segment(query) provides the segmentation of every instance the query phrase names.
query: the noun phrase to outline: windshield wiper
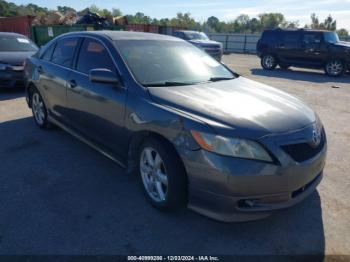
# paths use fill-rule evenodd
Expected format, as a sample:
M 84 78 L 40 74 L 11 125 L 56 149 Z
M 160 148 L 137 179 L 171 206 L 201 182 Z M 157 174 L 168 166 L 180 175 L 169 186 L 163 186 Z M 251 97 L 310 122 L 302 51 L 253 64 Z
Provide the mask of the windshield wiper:
M 180 86 L 191 85 L 195 83 L 183 82 L 167 81 L 165 82 L 151 83 L 143 84 L 143 86 L 148 87 L 155 87 L 176 86 Z
M 231 80 L 235 78 L 233 77 L 213 77 L 208 80 L 211 82 L 215 82 L 220 81 Z

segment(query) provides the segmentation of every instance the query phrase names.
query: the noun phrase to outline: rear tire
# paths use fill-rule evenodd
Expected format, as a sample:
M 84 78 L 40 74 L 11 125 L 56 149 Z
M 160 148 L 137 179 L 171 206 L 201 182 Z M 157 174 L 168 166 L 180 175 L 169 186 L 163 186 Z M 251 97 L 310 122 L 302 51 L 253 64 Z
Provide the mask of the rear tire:
M 324 68 L 326 75 L 330 76 L 331 77 L 338 77 L 344 74 L 346 70 L 346 67 L 344 62 L 339 59 L 330 59 L 326 64 Z
M 263 69 L 268 70 L 272 70 L 276 68 L 277 64 L 277 60 L 274 55 L 268 54 L 266 54 L 262 56 L 261 60 L 261 64 L 263 68 Z
M 140 146 L 138 157 L 138 171 L 141 185 L 146 199 L 156 208 L 163 211 L 174 210 L 180 209 L 181 207 L 185 206 L 187 199 L 187 186 L 185 170 L 181 161 L 172 146 L 160 140 L 153 138 L 147 138 Z

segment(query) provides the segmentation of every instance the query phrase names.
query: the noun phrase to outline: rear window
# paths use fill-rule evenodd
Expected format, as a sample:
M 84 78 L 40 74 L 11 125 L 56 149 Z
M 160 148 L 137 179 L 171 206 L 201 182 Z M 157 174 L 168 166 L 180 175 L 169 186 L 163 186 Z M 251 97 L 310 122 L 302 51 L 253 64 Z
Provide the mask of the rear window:
M 20 35 L 0 35 L 0 52 L 10 52 L 31 51 L 37 51 L 38 49 L 37 47 L 32 41 L 25 37 Z

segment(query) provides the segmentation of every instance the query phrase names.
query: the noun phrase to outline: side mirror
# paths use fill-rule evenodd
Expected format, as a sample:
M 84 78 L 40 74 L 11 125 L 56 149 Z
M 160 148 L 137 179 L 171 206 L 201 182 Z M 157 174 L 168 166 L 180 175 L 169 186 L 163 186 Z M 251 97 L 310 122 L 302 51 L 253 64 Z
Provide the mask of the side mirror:
M 89 79 L 91 82 L 98 83 L 106 83 L 118 85 L 120 82 L 116 74 L 110 70 L 108 69 L 91 69 L 89 73 Z

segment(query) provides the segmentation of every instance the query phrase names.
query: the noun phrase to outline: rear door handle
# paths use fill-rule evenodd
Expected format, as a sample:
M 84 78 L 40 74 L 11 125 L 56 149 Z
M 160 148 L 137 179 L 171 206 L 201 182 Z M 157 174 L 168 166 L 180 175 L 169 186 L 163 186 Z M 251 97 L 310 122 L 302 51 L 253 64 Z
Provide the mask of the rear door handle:
M 70 80 L 68 84 L 70 88 L 75 88 L 77 85 L 76 81 L 74 80 Z

